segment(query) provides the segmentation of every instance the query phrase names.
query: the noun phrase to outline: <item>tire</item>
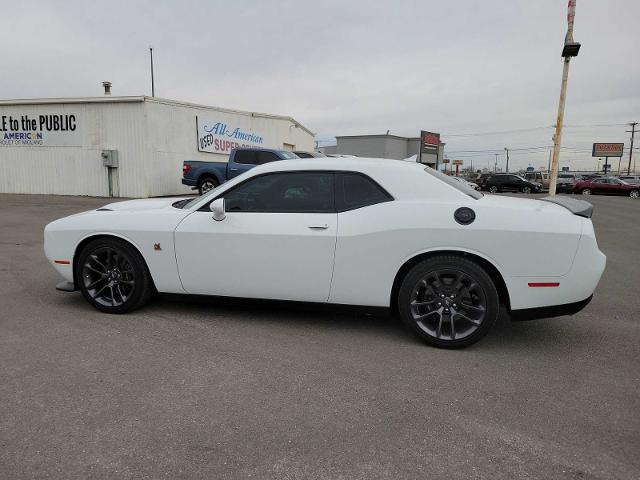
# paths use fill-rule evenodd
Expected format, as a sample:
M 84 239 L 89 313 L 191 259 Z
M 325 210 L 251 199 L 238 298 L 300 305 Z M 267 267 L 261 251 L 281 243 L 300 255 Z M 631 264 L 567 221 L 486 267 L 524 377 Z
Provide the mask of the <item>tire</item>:
M 91 242 L 80 252 L 76 266 L 75 276 L 78 285 L 85 299 L 97 309 L 103 312 L 117 314 L 126 313 L 141 307 L 147 303 L 155 292 L 153 281 L 143 258 L 137 250 L 129 243 L 121 239 L 110 237 L 102 237 Z
M 219 185 L 219 183 L 215 177 L 209 176 L 201 178 L 198 184 L 198 191 L 200 196 L 206 193 Z
M 588 188 L 583 188 L 580 193 L 583 195 L 590 195 L 592 194 L 592 190 Z
M 489 192 L 492 193 L 499 193 L 500 189 L 496 186 L 495 185 L 490 187 L 489 188 Z
M 640 198 L 640 190 L 634 189 L 629 192 L 629 196 L 632 198 Z
M 526 186 L 522 188 L 522 193 L 526 194 L 530 194 L 531 192 L 531 188 L 527 186 Z
M 429 345 L 442 348 L 460 348 L 472 345 L 484 337 L 494 324 L 499 314 L 499 298 L 495 285 L 485 270 L 473 261 L 456 256 L 442 255 L 425 260 L 419 263 L 410 270 L 403 280 L 398 295 L 398 311 L 405 325 Z

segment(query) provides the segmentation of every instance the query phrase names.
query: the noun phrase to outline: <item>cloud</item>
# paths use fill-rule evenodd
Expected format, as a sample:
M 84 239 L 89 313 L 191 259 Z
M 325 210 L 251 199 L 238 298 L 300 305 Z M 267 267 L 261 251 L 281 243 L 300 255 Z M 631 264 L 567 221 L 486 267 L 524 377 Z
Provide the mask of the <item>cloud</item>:
M 114 95 L 149 94 L 148 47 L 154 45 L 156 92 L 159 96 L 225 107 L 292 115 L 327 141 L 335 135 L 390 132 L 414 136 L 422 129 L 441 132 L 452 157 L 460 150 L 501 150 L 505 145 L 514 149 L 510 163 L 517 167 L 546 165 L 548 151 L 518 153 L 517 148 L 549 145 L 556 112 L 562 64 L 559 56 L 566 27 L 566 2 L 557 0 L 519 1 L 349 1 L 224 1 L 138 2 L 116 0 L 103 4 L 78 1 L 29 3 L 3 12 L 5 27 L 0 32 L 4 54 L 0 90 L 4 98 L 101 95 L 101 80 L 112 80 Z M 579 57 L 572 61 L 565 123 L 579 125 L 622 124 L 640 117 L 640 62 L 633 61 L 640 38 L 636 27 L 640 12 L 640 2 L 579 0 L 574 37 L 584 45 Z M 629 141 L 624 126 L 567 128 L 562 143 L 577 150 L 562 157 L 578 169 L 593 165 L 588 152 L 591 141 Z M 528 131 L 495 135 L 447 138 L 447 134 L 506 131 L 546 126 Z M 476 164 L 495 160 L 492 152 L 474 155 Z

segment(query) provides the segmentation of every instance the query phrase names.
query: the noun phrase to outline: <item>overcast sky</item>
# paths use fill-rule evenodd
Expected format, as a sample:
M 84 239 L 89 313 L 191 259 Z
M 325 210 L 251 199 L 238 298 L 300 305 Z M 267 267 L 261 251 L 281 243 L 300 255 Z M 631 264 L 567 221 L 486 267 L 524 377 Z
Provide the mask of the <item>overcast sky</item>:
M 469 153 L 510 147 L 514 167 L 547 165 L 548 150 L 523 151 L 518 148 L 550 146 L 556 114 L 562 68 L 560 54 L 566 29 L 566 0 L 314 1 L 216 1 L 61 1 L 16 3 L 0 0 L 2 15 L 0 34 L 3 56 L 0 78 L 0 98 L 60 97 L 101 95 L 103 79 L 113 81 L 113 95 L 150 94 L 148 46 L 154 47 L 157 96 L 231 108 L 290 115 L 318 134 L 321 145 L 330 143 L 334 135 L 385 133 L 417 136 L 420 129 L 441 132 L 448 156 L 483 166 L 495 159 L 492 152 Z M 640 0 L 578 0 L 574 38 L 583 45 L 579 56 L 571 62 L 563 144 L 561 164 L 576 168 L 595 167 L 589 151 L 592 141 L 627 142 L 625 123 L 640 119 Z M 490 135 L 454 136 L 499 131 Z M 497 161 L 504 164 L 503 153 Z

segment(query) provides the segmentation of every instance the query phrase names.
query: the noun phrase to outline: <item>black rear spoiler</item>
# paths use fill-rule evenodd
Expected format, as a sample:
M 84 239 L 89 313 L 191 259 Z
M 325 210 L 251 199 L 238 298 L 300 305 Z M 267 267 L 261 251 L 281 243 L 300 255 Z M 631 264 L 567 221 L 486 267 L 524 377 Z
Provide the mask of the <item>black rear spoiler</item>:
M 554 203 L 563 207 L 567 209 L 573 213 L 573 214 L 587 218 L 591 218 L 593 213 L 593 205 L 585 201 L 563 196 L 548 196 L 539 200 Z

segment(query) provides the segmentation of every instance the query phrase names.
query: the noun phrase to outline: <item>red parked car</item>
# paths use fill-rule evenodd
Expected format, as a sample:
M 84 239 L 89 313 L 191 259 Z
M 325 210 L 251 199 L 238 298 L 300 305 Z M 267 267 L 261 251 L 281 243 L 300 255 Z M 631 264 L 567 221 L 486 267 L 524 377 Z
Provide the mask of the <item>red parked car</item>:
M 584 195 L 598 194 L 619 195 L 625 195 L 634 198 L 640 198 L 640 185 L 632 184 L 617 178 L 609 177 L 601 177 L 588 180 L 583 180 L 576 183 L 574 189 L 575 193 L 580 193 Z

